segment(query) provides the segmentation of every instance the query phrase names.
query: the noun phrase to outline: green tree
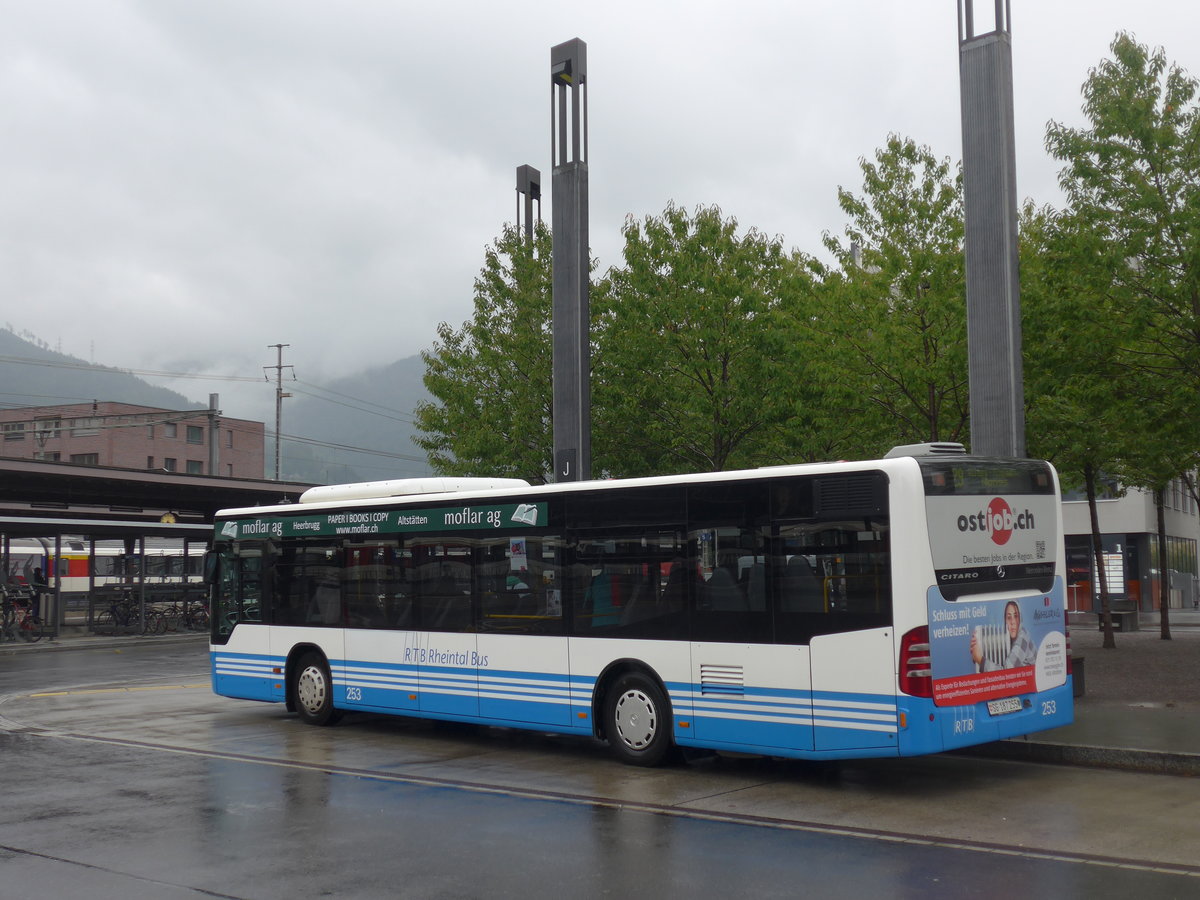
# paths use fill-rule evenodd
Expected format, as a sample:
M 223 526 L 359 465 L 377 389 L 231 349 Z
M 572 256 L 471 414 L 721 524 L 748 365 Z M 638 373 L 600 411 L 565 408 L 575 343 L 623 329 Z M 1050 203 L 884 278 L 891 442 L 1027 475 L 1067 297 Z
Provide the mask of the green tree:
M 698 207 L 693 214 L 673 203 L 660 215 L 625 222 L 624 266 L 613 269 L 593 297 L 595 355 L 592 387 L 596 412 L 593 439 L 594 469 L 620 476 L 718 470 L 757 465 L 769 460 L 794 373 L 783 379 L 778 364 L 779 335 L 773 333 L 773 316 L 786 280 L 797 268 L 779 241 L 752 229 L 739 235 L 736 218 L 726 218 L 717 206 Z
M 1030 455 L 1047 458 L 1055 464 L 1066 489 L 1083 486 L 1087 497 L 1091 524 L 1093 567 L 1097 574 L 1105 648 L 1115 647 L 1110 587 L 1107 582 L 1097 504 L 1099 483 L 1121 469 L 1130 397 L 1119 377 L 1119 355 L 1126 338 L 1113 328 L 1108 312 L 1110 286 L 1098 235 L 1076 217 L 1026 204 L 1020 221 L 1020 241 L 1026 419 Z
M 876 456 L 889 439 L 877 409 L 864 397 L 855 381 L 844 376 L 843 359 L 857 350 L 841 340 L 841 329 L 832 326 L 844 311 L 830 301 L 831 279 L 840 278 L 812 256 L 797 255 L 792 272 L 783 286 L 780 304 L 774 312 L 773 334 L 777 342 L 778 370 L 788 376 L 781 379 L 787 408 L 781 412 L 778 434 L 773 443 L 772 461 L 780 463 L 823 461 Z
M 1132 482 L 1159 492 L 1169 480 L 1166 469 L 1183 476 L 1195 462 L 1194 399 L 1200 386 L 1200 108 L 1197 104 L 1198 81 L 1167 61 L 1165 51 L 1140 44 L 1130 35 L 1118 32 L 1110 47 L 1112 55 L 1092 69 L 1082 89 L 1087 127 L 1073 128 L 1051 122 L 1045 143 L 1054 157 L 1067 163 L 1059 178 L 1072 212 L 1102 239 L 1099 254 L 1111 284 L 1108 311 L 1123 334 L 1130 337 L 1123 356 L 1125 385 L 1140 392 L 1140 411 L 1153 410 L 1142 445 L 1125 458 L 1125 475 Z M 1167 603 L 1161 605 L 1162 637 L 1170 638 Z M 1129 422 L 1134 428 L 1145 416 Z
M 484 265 L 475 283 L 474 316 L 458 329 L 441 322 L 433 349 L 421 353 L 426 366 L 424 382 L 435 401 L 420 405 L 416 410 L 417 444 L 427 451 L 430 464 L 440 475 L 488 475 L 525 478 L 533 483 L 543 483 L 552 466 L 551 236 L 548 229 L 539 224 L 530 243 L 521 230 L 508 226 L 494 244 L 486 248 Z
M 1195 482 L 1189 476 L 1200 464 L 1200 431 L 1194 409 L 1196 383 L 1183 378 L 1164 376 L 1151 368 L 1132 368 L 1122 375 L 1121 383 L 1130 398 L 1136 398 L 1136 402 L 1127 403 L 1126 434 L 1131 440 L 1131 448 L 1125 457 L 1120 471 L 1123 482 L 1150 491 L 1155 498 L 1157 525 L 1155 559 L 1158 576 L 1160 620 L 1160 637 L 1165 640 L 1171 639 L 1169 611 L 1169 560 L 1165 515 L 1165 496 L 1173 480 L 1179 479 L 1192 488 Z
M 874 455 L 896 444 L 923 441 L 966 441 L 968 413 L 962 187 L 961 174 L 947 159 L 937 159 L 931 149 L 893 135 L 872 161 L 860 160 L 864 188 L 861 196 L 839 188 L 839 204 L 849 219 L 844 241 L 826 233 L 824 243 L 838 267 L 822 271 L 821 310 L 812 327 L 829 339 L 823 377 L 830 397 L 841 395 L 850 403 L 862 438 L 855 455 Z

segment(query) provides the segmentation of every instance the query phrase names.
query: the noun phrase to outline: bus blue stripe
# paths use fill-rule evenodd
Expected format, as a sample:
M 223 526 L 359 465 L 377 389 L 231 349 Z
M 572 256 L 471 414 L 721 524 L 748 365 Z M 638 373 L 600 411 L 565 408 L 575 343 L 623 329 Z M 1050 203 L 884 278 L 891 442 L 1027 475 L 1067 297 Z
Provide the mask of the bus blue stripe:
M 895 734 L 898 723 L 896 698 L 888 695 L 807 691 L 802 689 L 746 687 L 742 693 L 713 693 L 697 682 L 668 682 L 669 697 L 676 708 L 691 717 L 705 741 L 773 752 L 798 743 L 796 729 L 813 730 L 817 748 L 880 744 L 881 733 Z M 407 711 L 401 693 L 432 695 L 452 701 L 461 697 L 466 711 L 473 698 L 487 703 L 487 716 L 465 711 L 453 717 L 475 721 L 509 721 L 516 724 L 560 720 L 559 729 L 589 734 L 591 719 L 572 720 L 570 708 L 583 711 L 590 707 L 595 677 L 508 669 L 493 670 L 456 666 L 437 667 L 356 659 L 331 661 L 331 669 L 338 687 L 361 687 L 361 698 L 345 706 L 382 711 Z M 273 670 L 286 664 L 284 658 L 273 655 L 215 652 L 211 655 L 214 677 L 220 676 L 225 692 L 252 699 L 280 699 L 270 687 L 280 676 Z

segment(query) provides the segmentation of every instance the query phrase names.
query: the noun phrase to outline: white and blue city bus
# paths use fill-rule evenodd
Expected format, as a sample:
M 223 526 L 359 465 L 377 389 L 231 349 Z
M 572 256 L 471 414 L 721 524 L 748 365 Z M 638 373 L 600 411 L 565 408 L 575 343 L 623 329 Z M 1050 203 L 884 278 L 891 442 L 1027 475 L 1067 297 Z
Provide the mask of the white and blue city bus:
M 923 755 L 1069 724 L 1073 710 L 1064 592 L 1062 519 L 1057 474 L 1047 462 L 965 456 L 955 445 L 917 445 L 875 461 L 786 466 L 756 470 L 537 486 L 506 479 L 428 479 L 313 488 L 297 504 L 222 511 L 217 518 L 212 564 L 212 684 L 218 695 L 284 703 L 308 723 L 331 724 L 345 711 L 365 711 L 593 736 L 606 740 L 620 760 L 639 765 L 659 764 L 674 746 L 813 759 Z

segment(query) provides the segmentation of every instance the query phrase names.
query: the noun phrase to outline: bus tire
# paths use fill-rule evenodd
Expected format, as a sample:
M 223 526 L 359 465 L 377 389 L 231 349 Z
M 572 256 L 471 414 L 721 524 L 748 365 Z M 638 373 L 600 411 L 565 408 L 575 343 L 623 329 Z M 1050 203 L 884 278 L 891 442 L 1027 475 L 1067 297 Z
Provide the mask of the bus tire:
M 653 679 L 640 673 L 633 672 L 620 676 L 605 697 L 605 734 L 615 756 L 624 763 L 648 767 L 657 766 L 663 762 L 672 748 L 671 716 L 668 702 L 660 687 Z
M 303 722 L 314 725 L 333 725 L 340 717 L 340 712 L 333 707 L 333 687 L 328 664 L 321 654 L 310 652 L 300 658 L 294 668 L 292 689 L 296 710 Z

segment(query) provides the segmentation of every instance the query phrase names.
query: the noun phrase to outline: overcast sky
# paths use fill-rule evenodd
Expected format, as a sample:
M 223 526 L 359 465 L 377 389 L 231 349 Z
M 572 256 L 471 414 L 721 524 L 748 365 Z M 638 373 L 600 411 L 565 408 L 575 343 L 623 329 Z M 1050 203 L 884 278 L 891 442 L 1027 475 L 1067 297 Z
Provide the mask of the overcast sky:
M 858 162 L 898 132 L 956 161 L 961 157 L 956 0 L 841 0 L 540 3 L 364 0 L 5 0 L 0 21 L 0 320 L 82 358 L 133 369 L 259 377 L 280 342 L 300 378 L 317 384 L 429 348 L 438 322 L 468 319 L 484 248 L 515 215 L 515 167 L 527 163 L 543 171 L 544 219 L 550 220 L 549 48 L 577 36 L 588 44 L 591 239 L 602 270 L 619 263 L 624 217 L 660 213 L 668 202 L 711 205 L 798 248 L 818 253 L 822 231 L 842 232 L 836 189 L 861 187 Z M 1042 148 L 1047 120 L 1081 123 L 1079 87 L 1120 28 L 1157 47 L 1195 76 L 1200 74 L 1200 4 L 1183 0 L 1012 0 L 1018 195 L 1057 205 L 1056 166 Z M 219 391 L 228 415 L 263 419 L 274 400 L 270 386 L 194 381 L 163 382 L 200 401 Z

